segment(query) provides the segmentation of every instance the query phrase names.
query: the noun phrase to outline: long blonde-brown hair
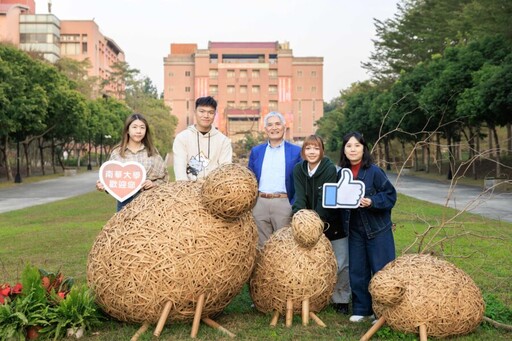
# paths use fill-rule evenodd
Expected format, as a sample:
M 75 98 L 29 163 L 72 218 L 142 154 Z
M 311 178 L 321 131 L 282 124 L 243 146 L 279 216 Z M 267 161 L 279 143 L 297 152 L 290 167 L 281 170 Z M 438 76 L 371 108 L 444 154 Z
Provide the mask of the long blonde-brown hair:
M 146 128 L 145 135 L 141 142 L 143 143 L 147 151 L 148 157 L 158 154 L 158 152 L 154 146 L 152 139 L 149 125 L 145 117 L 141 114 L 137 113 L 133 113 L 126 118 L 122 134 L 122 139 L 120 143 L 117 147 L 120 148 L 119 152 L 121 157 L 125 158 L 125 150 L 127 146 L 129 139 L 129 125 L 136 120 L 140 120 L 145 124 Z

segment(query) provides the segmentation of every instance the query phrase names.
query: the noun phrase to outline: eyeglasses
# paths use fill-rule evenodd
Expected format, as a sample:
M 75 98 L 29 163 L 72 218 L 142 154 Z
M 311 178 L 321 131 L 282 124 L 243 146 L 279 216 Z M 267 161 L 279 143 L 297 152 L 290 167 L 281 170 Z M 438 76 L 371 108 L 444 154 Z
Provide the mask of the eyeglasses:
M 216 113 L 215 110 L 208 110 L 200 109 L 196 111 L 200 116 L 206 116 L 213 117 L 215 114 Z

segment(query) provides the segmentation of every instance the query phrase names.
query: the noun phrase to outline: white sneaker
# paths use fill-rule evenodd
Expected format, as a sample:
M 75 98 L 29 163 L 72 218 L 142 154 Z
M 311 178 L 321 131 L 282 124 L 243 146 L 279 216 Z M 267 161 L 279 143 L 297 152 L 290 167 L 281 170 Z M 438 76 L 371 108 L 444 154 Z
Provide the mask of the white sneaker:
M 354 322 L 357 323 L 362 322 L 368 320 L 372 321 L 375 320 L 375 316 L 373 315 L 366 316 L 358 315 L 352 315 L 349 319 L 350 322 Z

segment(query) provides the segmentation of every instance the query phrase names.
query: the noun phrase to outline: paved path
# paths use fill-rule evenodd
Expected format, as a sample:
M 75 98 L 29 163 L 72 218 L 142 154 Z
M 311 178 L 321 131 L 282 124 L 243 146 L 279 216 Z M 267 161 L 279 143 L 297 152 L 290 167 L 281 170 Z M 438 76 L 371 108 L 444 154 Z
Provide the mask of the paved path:
M 0 213 L 6 212 L 65 199 L 90 192 L 95 190 L 95 184 L 98 177 L 98 171 L 89 171 L 75 176 L 64 176 L 54 179 L 31 183 L 23 183 L 4 189 L 0 189 Z
M 454 190 L 450 190 L 450 186 L 443 182 L 415 177 L 402 175 L 397 179 L 395 174 L 388 174 L 389 178 L 395 186 L 398 192 L 406 195 L 412 197 L 433 203 L 477 214 L 493 219 L 512 222 L 512 193 L 499 193 L 492 191 L 483 192 L 483 188 L 458 184 Z
M 397 182 L 395 174 L 389 174 L 389 177 L 399 192 L 412 197 L 434 203 L 482 215 L 494 219 L 512 222 L 512 193 L 483 193 L 481 188 L 459 185 L 451 192 L 448 184 L 437 181 L 408 176 L 400 176 Z M 52 202 L 87 193 L 95 190 L 95 183 L 98 178 L 98 171 L 89 171 L 75 176 L 61 177 L 57 179 L 47 180 L 35 183 L 20 184 L 6 189 L 0 189 L 0 213 Z

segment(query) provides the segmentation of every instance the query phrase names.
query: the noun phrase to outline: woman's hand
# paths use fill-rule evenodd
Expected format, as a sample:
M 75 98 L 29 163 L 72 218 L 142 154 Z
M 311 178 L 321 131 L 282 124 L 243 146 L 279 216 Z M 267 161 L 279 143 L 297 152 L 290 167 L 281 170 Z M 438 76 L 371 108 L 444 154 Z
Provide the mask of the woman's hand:
M 372 203 L 372 200 L 369 198 L 365 198 L 367 197 L 363 198 L 362 198 L 360 202 L 360 207 L 362 208 L 366 208 L 371 207 Z
M 96 185 L 96 189 L 99 191 L 104 191 L 105 189 L 103 185 L 100 180 L 97 180 Z
M 153 184 L 153 181 L 147 179 L 144 183 L 142 187 L 142 189 L 147 190 L 152 188 L 156 186 L 154 182 Z

